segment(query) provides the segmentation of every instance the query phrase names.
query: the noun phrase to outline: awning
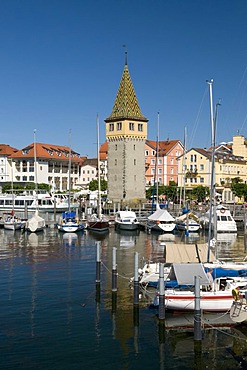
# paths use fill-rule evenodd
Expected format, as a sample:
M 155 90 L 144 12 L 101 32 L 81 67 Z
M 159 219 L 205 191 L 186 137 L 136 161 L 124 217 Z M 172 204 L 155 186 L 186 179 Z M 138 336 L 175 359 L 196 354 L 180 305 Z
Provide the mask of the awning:
M 194 281 L 196 275 L 200 278 L 200 284 L 202 285 L 206 285 L 210 283 L 208 279 L 202 264 L 198 263 L 197 264 L 189 263 L 187 264 L 173 264 L 173 268 L 179 285 L 194 285 Z

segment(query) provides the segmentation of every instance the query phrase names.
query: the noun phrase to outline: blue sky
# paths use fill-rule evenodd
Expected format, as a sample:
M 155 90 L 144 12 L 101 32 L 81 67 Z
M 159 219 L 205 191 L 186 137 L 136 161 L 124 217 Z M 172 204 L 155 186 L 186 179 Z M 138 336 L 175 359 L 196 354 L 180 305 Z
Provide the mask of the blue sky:
M 96 156 L 96 114 L 100 117 L 100 143 L 105 141 L 105 119 L 110 115 L 124 67 L 124 43 L 128 49 L 128 66 L 142 112 L 148 119 L 148 139 L 157 140 L 157 112 L 159 112 L 159 126 L 160 140 L 173 139 L 183 140 L 185 125 L 187 129 L 187 147 L 210 147 L 211 135 L 208 86 L 205 80 L 214 79 L 213 90 L 214 105 L 221 99 L 218 118 L 216 142 L 230 141 L 237 132 L 247 137 L 247 0 L 148 0 L 0 0 L 0 104 L 1 142 L 19 149 L 33 142 L 33 131 L 37 128 L 36 137 L 38 142 L 65 145 L 70 143 L 70 128 L 72 148 L 82 155 Z

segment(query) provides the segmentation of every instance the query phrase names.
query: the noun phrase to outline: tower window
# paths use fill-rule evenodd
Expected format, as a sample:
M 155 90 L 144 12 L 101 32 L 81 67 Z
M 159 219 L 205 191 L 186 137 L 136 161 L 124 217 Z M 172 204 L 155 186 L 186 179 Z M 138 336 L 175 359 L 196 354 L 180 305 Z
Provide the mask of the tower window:
M 138 124 L 138 131 L 143 131 L 143 124 Z
M 134 159 L 134 165 L 136 165 L 136 159 Z
M 115 144 L 115 151 L 117 151 L 117 144 Z
M 122 130 L 122 122 L 118 122 L 120 123 L 117 123 L 117 129 L 118 131 Z
M 135 151 L 136 147 L 135 144 L 134 144 L 133 148 Z
M 115 124 L 111 123 L 109 125 L 109 131 L 114 131 L 114 125 Z
M 129 129 L 130 131 L 134 131 L 134 123 L 130 122 L 129 123 Z
M 115 164 L 117 167 L 117 159 L 115 159 Z

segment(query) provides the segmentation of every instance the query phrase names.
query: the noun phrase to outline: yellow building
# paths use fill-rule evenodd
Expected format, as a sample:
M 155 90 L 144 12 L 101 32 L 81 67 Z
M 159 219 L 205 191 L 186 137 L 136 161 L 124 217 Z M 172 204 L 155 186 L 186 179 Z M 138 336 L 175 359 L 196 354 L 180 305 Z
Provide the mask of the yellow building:
M 247 151 L 244 150 L 245 142 L 242 137 L 238 136 L 233 138 L 233 145 L 225 144 L 219 145 L 215 150 L 215 174 L 214 181 L 217 192 L 221 194 L 223 202 L 234 202 L 234 197 L 230 188 L 233 179 L 238 177 L 243 183 L 247 183 L 247 166 L 246 162 L 247 156 Z M 200 185 L 210 187 L 211 183 L 212 155 L 212 150 L 208 150 L 199 148 L 192 148 L 183 155 L 178 158 L 178 186 L 184 187 L 188 190 Z M 245 158 L 239 155 L 240 154 L 246 154 Z M 243 146 L 241 148 L 239 144 Z

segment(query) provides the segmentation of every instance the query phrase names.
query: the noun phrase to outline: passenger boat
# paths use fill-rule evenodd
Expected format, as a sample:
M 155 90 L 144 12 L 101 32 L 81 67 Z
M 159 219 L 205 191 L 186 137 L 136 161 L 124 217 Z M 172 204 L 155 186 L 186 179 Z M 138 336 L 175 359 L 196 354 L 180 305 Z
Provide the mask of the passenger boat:
M 123 230 L 137 230 L 139 227 L 139 222 L 137 219 L 136 213 L 132 211 L 127 211 L 120 211 L 116 213 L 115 220 L 115 224 L 116 228 Z
M 158 207 L 154 213 L 148 217 L 147 228 L 148 231 L 156 231 L 164 233 L 166 232 L 169 233 L 173 232 L 176 226 L 175 220 L 171 215 L 166 209 L 161 209 Z
M 31 191 L 26 191 L 19 195 L 15 194 L 0 194 L 0 211 L 11 211 L 14 205 L 15 211 L 20 211 L 24 212 L 25 210 L 30 211 L 35 211 L 38 207 L 40 211 L 49 212 L 53 212 L 55 208 L 59 213 L 68 209 L 68 199 L 65 195 L 57 196 L 50 195 L 47 191 L 39 190 L 37 195 L 34 190 L 29 190 Z M 73 208 L 79 207 L 77 204 L 73 204 Z

